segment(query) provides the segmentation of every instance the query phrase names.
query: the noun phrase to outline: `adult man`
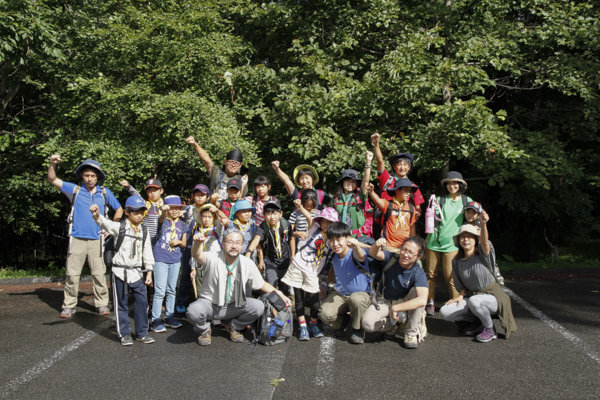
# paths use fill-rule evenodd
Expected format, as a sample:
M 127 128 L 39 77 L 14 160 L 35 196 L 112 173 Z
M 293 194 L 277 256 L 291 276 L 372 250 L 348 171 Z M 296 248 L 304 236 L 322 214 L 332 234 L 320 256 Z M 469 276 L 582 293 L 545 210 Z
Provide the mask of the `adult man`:
M 194 325 L 194 330 L 199 333 L 198 343 L 203 346 L 211 344 L 211 337 L 210 320 L 230 320 L 227 327 L 231 340 L 236 343 L 244 342 L 244 337 L 240 331 L 258 319 L 264 312 L 263 302 L 246 296 L 247 284 L 254 290 L 260 290 L 266 293 L 275 291 L 274 287 L 264 281 L 255 263 L 250 259 L 240 255 L 244 242 L 243 235 L 236 229 L 230 228 L 225 231 L 223 237 L 223 249 L 217 254 L 204 252 L 201 244 L 208 239 L 201 233 L 195 234 L 192 249 L 192 255 L 198 263 L 198 268 L 205 270 L 202 288 L 198 299 L 188 307 L 187 315 L 188 321 Z M 288 298 L 278 291 L 279 296 L 282 297 L 288 307 L 292 304 Z
M 423 314 L 429 292 L 426 273 L 415 263 L 425 255 L 425 241 L 421 238 L 414 235 L 405 240 L 398 255 L 383 249 L 386 245 L 386 239 L 378 239 L 369 253 L 384 266 L 382 275 L 384 300 L 379 302 L 379 311 L 373 304 L 369 307 L 363 318 L 362 325 L 366 332 L 389 332 L 392 328 L 392 324 L 399 320 L 400 313 L 407 313 L 405 331 L 398 334 L 404 334 L 404 347 L 410 349 L 417 348 L 425 333 Z
M 196 152 L 205 165 L 206 170 L 209 175 L 209 188 L 211 193 L 219 195 L 217 200 L 224 200 L 228 198 L 227 193 L 227 184 L 230 179 L 236 177 L 242 179 L 240 172 L 243 160 L 241 151 L 238 149 L 231 150 L 227 155 L 224 170 L 215 165 L 208 154 L 195 140 L 193 136 L 189 136 L 186 140 L 187 143 L 193 146 Z M 245 197 L 248 193 L 248 189 L 245 183 L 242 188 L 241 198 Z
M 89 210 L 93 204 L 97 204 L 101 215 L 105 214 L 106 204 L 115 210 L 114 221 L 119 221 L 123 213 L 122 207 L 112 192 L 108 189 L 98 185 L 98 181 L 105 179 L 105 174 L 101 171 L 99 162 L 89 159 L 84 161 L 76 170 L 76 176 L 84 181 L 84 185 L 79 186 L 69 182 L 64 182 L 56 176 L 56 166 L 61 160 L 59 154 L 51 155 L 47 176 L 48 181 L 69 198 L 73 206 L 70 218 L 70 239 L 66 267 L 66 278 L 64 292 L 64 301 L 62 307 L 61 318 L 69 318 L 76 312 L 77 299 L 80 275 L 87 257 L 93 281 L 94 303 L 100 315 L 108 315 L 108 290 L 105 277 L 106 268 L 103 261 L 103 254 L 101 234 Z

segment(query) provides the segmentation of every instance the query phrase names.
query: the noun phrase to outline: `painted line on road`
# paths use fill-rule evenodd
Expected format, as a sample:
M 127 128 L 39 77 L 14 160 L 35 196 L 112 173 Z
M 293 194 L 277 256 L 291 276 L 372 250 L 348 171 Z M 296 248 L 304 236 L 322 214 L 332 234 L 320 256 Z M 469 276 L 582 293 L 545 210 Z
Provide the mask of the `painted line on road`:
M 334 381 L 334 376 L 333 371 L 335 355 L 335 339 L 331 337 L 324 337 L 320 339 L 320 350 L 317 367 L 316 382 L 316 386 L 323 386 L 332 385 Z
M 515 301 L 530 312 L 536 317 L 556 331 L 571 342 L 582 349 L 587 356 L 600 363 L 600 354 L 592 349 L 590 346 L 578 337 L 572 334 L 561 325 L 523 299 L 506 286 L 504 286 L 504 291 Z

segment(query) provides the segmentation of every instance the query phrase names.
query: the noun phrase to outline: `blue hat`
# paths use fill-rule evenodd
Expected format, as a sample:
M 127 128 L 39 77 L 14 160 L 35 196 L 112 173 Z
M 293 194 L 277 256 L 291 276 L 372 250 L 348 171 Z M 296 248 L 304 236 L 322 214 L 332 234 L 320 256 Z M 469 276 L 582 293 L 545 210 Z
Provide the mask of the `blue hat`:
M 87 159 L 89 160 L 85 160 L 80 166 L 79 165 L 75 172 L 76 176 L 80 179 L 83 179 L 82 176 L 83 169 L 87 168 L 85 167 L 90 167 L 98 171 L 98 180 L 103 180 L 105 179 L 105 175 L 100 168 L 100 163 L 97 161 L 91 159 Z
M 202 184 L 197 184 L 192 191 L 193 194 L 196 191 L 200 191 L 200 192 L 209 196 L 211 194 L 209 189 L 206 185 Z
M 232 211 L 230 212 L 234 215 L 239 211 L 247 210 L 251 210 L 253 214 L 257 211 L 256 210 L 251 204 L 248 200 L 242 199 L 243 200 L 238 200 L 235 204 Z
M 414 192 L 420 187 L 418 186 L 413 186 L 412 182 L 407 178 L 402 178 L 397 180 L 396 179 L 394 186 L 387 189 L 387 192 L 392 195 L 394 194 L 395 190 L 404 187 L 410 187 L 413 193 Z
M 168 205 L 172 208 L 186 208 L 187 206 L 183 204 L 182 203 L 180 197 L 175 195 L 169 195 L 171 196 L 166 196 L 164 199 L 164 205 Z
M 146 203 L 140 196 L 134 195 L 135 196 L 131 196 L 126 200 L 125 207 L 126 209 L 131 210 L 138 210 L 143 208 L 146 209 Z

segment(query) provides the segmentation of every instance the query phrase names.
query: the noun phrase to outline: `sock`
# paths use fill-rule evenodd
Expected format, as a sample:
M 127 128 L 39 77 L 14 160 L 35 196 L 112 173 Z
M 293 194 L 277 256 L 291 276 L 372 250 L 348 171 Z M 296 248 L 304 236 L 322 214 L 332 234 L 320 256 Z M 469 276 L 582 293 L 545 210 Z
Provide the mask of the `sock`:
M 433 299 L 429 299 L 428 302 L 428 306 L 430 304 L 434 304 L 434 300 Z
M 306 322 L 306 321 L 302 322 L 300 324 L 301 327 L 305 327 L 306 328 L 307 327 Z

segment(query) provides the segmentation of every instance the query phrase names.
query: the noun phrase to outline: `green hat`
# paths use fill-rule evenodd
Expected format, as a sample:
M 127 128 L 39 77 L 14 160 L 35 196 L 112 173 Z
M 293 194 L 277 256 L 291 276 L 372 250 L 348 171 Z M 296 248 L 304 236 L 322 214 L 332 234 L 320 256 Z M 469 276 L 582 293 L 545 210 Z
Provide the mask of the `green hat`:
M 295 182 L 297 186 L 301 186 L 298 180 L 298 172 L 302 169 L 307 169 L 311 171 L 314 174 L 315 178 L 313 182 L 313 186 L 317 184 L 319 181 L 319 176 L 315 168 L 309 165 L 304 164 L 298 166 L 294 169 L 293 176 L 294 182 Z

